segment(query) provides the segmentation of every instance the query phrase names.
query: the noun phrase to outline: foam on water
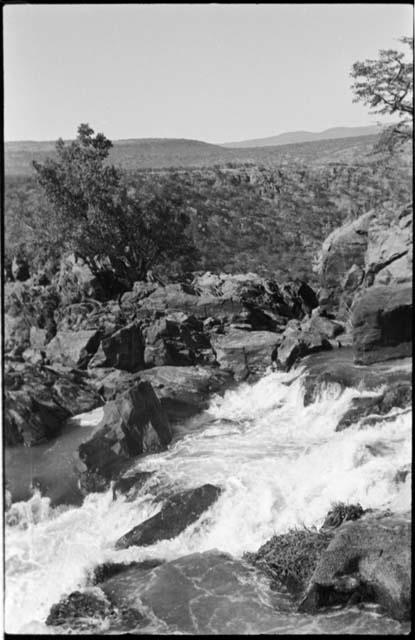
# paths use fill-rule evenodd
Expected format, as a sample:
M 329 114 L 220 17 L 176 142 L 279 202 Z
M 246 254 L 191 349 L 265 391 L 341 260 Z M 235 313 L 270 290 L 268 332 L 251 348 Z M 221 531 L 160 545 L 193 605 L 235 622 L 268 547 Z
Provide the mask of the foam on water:
M 138 470 L 155 471 L 161 484 L 173 491 L 211 483 L 222 487 L 222 494 L 217 501 L 201 518 L 173 540 L 161 541 L 149 547 L 133 547 L 118 552 L 114 548 L 115 541 L 134 526 L 156 513 L 161 507 L 150 494 L 141 495 L 133 502 L 127 502 L 123 496 L 113 501 L 112 490 L 102 494 L 90 494 L 79 508 L 50 508 L 48 499 L 35 494 L 30 501 L 13 505 L 6 526 L 6 631 L 44 633 L 48 628 L 43 625 L 50 608 L 61 596 L 86 585 L 89 570 L 100 563 L 110 560 L 119 562 L 149 558 L 173 559 L 197 551 L 218 549 L 240 557 L 245 551 L 254 551 L 271 536 L 297 526 L 319 526 L 333 501 L 360 502 L 363 507 L 391 508 L 395 511 L 408 510 L 411 502 L 410 480 L 397 484 L 395 477 L 397 469 L 411 461 L 411 414 L 393 410 L 394 420 L 385 420 L 373 427 L 356 425 L 336 434 L 335 427 L 353 397 L 362 394 L 354 388 L 341 392 L 337 387 L 328 387 L 315 404 L 303 407 L 302 377 L 296 374 L 271 373 L 252 386 L 246 384 L 213 400 L 206 416 L 206 426 L 177 439 L 165 452 L 144 457 L 135 465 Z M 89 424 L 100 415 L 85 414 L 82 419 Z

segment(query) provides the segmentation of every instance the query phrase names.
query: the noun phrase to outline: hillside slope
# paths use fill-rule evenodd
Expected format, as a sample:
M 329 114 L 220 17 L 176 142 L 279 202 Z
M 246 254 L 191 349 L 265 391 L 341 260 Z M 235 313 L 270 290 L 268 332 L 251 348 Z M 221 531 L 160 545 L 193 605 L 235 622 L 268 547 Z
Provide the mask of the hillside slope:
M 200 141 L 173 139 L 135 139 L 114 141 L 109 160 L 127 170 L 190 167 L 208 167 L 230 163 L 249 163 L 275 166 L 290 162 L 298 162 L 324 164 L 328 162 L 353 162 L 357 159 L 359 163 L 364 161 L 365 156 L 371 149 L 377 137 L 373 135 L 362 136 L 275 146 L 271 146 L 242 149 L 230 149 Z M 5 142 L 5 175 L 10 176 L 28 176 L 33 173 L 32 164 L 33 160 L 44 161 L 46 157 L 54 154 L 54 142 L 25 142 Z
M 364 136 L 371 135 L 378 135 L 381 129 L 375 125 L 361 127 L 335 127 L 327 129 L 321 132 L 300 131 L 288 132 L 273 136 L 255 139 L 224 143 L 222 146 L 229 148 L 248 148 L 255 147 L 274 146 L 324 140 Z

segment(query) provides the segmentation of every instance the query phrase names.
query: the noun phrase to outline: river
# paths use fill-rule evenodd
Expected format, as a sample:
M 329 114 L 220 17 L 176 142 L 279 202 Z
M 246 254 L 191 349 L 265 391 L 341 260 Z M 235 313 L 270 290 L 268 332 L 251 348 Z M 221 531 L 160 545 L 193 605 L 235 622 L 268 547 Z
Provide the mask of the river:
M 112 491 L 89 495 L 80 506 L 50 507 L 49 499 L 37 493 L 29 500 L 14 504 L 15 521 L 5 527 L 6 595 L 6 631 L 13 633 L 58 633 L 44 624 L 51 606 L 64 595 L 87 586 L 92 568 L 105 561 L 125 562 L 155 558 L 170 561 L 192 554 L 218 550 L 240 560 L 245 551 L 255 551 L 274 534 L 287 532 L 290 528 L 320 526 L 332 503 L 339 501 L 361 504 L 363 508 L 389 508 L 396 512 L 409 510 L 411 503 L 410 475 L 406 482 L 397 483 L 394 477 L 398 468 L 411 462 L 411 414 L 402 410 L 393 410 L 394 419 L 362 428 L 357 424 L 341 432 L 335 432 L 336 424 L 355 396 L 373 393 L 327 386 L 316 403 L 303 407 L 303 374 L 298 370 L 288 373 L 270 372 L 255 384 L 243 383 L 238 387 L 212 399 L 209 409 L 197 420 L 181 426 L 180 432 L 165 452 L 139 458 L 135 470 L 151 471 L 157 492 L 181 490 L 209 483 L 222 487 L 220 498 L 199 520 L 174 539 L 162 541 L 150 546 L 115 550 L 116 539 L 161 509 L 149 484 L 132 502 L 121 496 L 114 500 Z M 222 611 L 212 632 L 247 633 L 407 633 L 410 627 L 383 616 L 375 606 L 337 610 L 314 617 L 278 607 L 278 595 L 271 591 L 265 578 L 255 577 L 250 587 L 260 607 L 255 615 L 249 607 L 234 609 L 232 603 Z M 178 619 L 172 627 L 154 613 L 146 633 L 186 633 L 186 626 Z M 101 409 L 80 418 L 85 425 L 100 419 Z

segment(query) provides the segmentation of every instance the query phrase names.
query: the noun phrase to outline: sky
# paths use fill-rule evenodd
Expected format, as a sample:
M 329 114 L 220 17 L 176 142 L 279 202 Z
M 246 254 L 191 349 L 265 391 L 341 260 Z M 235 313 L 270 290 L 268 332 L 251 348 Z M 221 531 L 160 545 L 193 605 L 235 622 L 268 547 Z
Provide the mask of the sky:
M 9 5 L 4 7 L 4 97 L 5 140 L 50 140 L 75 138 L 78 125 L 84 121 L 111 139 L 164 137 L 197 139 L 215 143 L 263 137 L 296 130 L 320 131 L 333 126 L 360 126 L 382 122 L 382 117 L 369 114 L 366 106 L 352 102 L 350 71 L 353 61 L 376 57 L 380 48 L 400 48 L 399 37 L 413 34 L 413 8 L 411 4 L 213 4 L 129 5 L 125 4 Z

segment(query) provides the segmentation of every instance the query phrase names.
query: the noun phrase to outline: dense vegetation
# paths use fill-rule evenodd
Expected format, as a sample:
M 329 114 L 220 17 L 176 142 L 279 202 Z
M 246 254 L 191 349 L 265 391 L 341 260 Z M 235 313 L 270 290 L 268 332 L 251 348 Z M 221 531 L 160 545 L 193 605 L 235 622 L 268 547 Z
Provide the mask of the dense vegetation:
M 219 270 L 234 272 L 251 270 L 285 279 L 290 274 L 313 282 L 312 262 L 324 238 L 346 219 L 353 218 L 387 200 L 402 204 L 411 199 L 411 156 L 408 152 L 392 155 L 370 155 L 360 164 L 338 163 L 305 166 L 302 162 L 270 166 L 259 166 L 246 164 L 187 169 L 177 169 L 130 172 L 124 176 L 131 194 L 139 201 L 141 209 L 147 201 L 147 212 L 157 214 L 150 203 L 154 194 L 158 194 L 159 202 L 166 202 L 178 212 L 186 214 L 185 234 L 192 245 L 198 250 L 199 256 L 193 255 L 192 267 L 196 269 Z M 48 256 L 52 258 L 64 248 L 60 235 L 51 240 L 50 209 L 34 179 L 11 177 L 6 179 L 6 255 L 9 261 L 18 250 L 23 251 L 34 266 Z M 172 255 L 157 265 L 160 275 L 173 276 L 180 271 L 180 265 L 174 265 Z M 156 230 L 171 233 L 169 218 L 160 210 Z

